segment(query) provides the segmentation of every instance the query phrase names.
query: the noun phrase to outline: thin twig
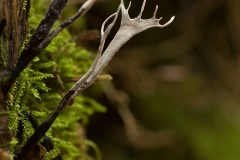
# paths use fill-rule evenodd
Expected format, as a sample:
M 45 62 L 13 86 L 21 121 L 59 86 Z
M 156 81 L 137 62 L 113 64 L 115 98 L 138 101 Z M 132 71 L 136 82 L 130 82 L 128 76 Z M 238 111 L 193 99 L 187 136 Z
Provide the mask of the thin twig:
M 20 57 L 17 65 L 13 70 L 11 74 L 11 77 L 8 82 L 5 86 L 4 89 L 4 93 L 8 93 L 11 87 L 11 86 L 19 75 L 28 65 L 42 50 L 48 46 L 54 37 L 58 34 L 64 29 L 71 24 L 78 18 L 83 15 L 89 10 L 96 0 L 89 0 L 84 3 L 75 15 L 69 18 L 63 22 L 54 30 L 50 33 L 49 32 L 55 22 L 59 17 L 62 11 L 65 7 L 68 1 L 69 0 L 54 0 L 51 4 L 44 18 L 40 23 L 28 44 L 27 45 L 24 49 Z
M 5 86 L 4 91 L 5 94 L 9 92 L 11 86 L 19 75 L 27 66 L 31 61 L 35 57 L 39 54 L 41 50 L 45 48 L 58 33 L 74 21 L 80 16 L 84 14 L 92 5 L 96 0 L 89 0 L 82 5 L 77 14 L 63 22 L 58 28 L 49 34 L 48 34 L 54 23 L 59 17 L 66 4 L 68 0 L 53 0 L 44 18 L 39 25 L 35 33 L 20 57 L 19 61 L 19 65 L 13 70 L 11 78 Z M 50 115 L 36 130 L 19 152 L 13 160 L 23 160 L 26 156 L 31 150 L 31 149 L 35 147 L 39 141 L 47 131 L 54 121 L 67 105 L 72 96 L 75 92 L 70 90 L 67 93 L 60 102 L 59 105 Z M 28 49 L 32 47 L 32 51 Z M 30 54 L 28 57 L 26 53 Z M 47 40 L 43 40 L 47 37 Z M 43 35 L 39 34 L 42 33 Z
M 53 0 L 44 17 L 36 29 L 35 33 L 32 36 L 29 42 L 23 50 L 16 66 L 12 71 L 10 79 L 7 82 L 3 87 L 2 90 L 3 94 L 6 96 L 9 91 L 11 87 L 19 76 L 20 74 L 28 65 L 40 52 L 41 51 L 36 49 L 39 45 L 45 38 L 48 34 L 56 20 L 57 20 L 65 7 L 68 1 L 69 0 Z
M 52 39 L 64 29 L 71 24 L 78 18 L 79 18 L 85 14 L 92 6 L 96 0 L 89 0 L 85 2 L 80 8 L 76 14 L 71 17 L 67 19 L 63 22 L 54 30 L 49 34 L 48 35 L 44 40 L 38 47 L 37 50 L 42 50 L 50 43 Z
M 76 75 L 78 76 L 70 77 L 63 77 L 61 78 L 62 82 L 75 82 L 79 80 L 79 79 L 83 77 L 83 75 Z M 98 75 L 95 81 L 109 81 L 113 79 L 113 77 L 109 74 L 101 74 L 103 75 Z
M 52 141 L 48 136 L 44 135 L 43 138 L 43 142 L 42 140 L 41 145 L 45 147 L 45 149 L 49 152 L 54 149 L 54 145 Z M 32 125 L 35 131 L 38 127 L 39 125 L 39 123 L 35 116 L 31 113 L 29 114 L 30 113 L 26 113 L 27 117 L 28 117 L 29 121 Z M 60 154 L 58 156 L 53 159 L 54 160 L 62 160 L 62 158 Z

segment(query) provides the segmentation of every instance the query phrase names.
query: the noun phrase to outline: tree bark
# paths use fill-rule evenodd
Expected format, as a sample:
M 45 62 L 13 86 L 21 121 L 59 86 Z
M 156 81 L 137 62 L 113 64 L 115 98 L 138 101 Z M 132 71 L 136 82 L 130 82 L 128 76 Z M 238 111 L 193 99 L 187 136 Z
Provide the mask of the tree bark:
M 19 55 L 21 51 L 21 47 L 27 33 L 28 27 L 28 17 L 30 5 L 30 0 L 0 0 L 0 73 L 5 72 L 11 71 L 11 70 L 17 62 Z M 7 151 L 9 150 L 9 143 L 11 140 L 12 134 L 8 127 L 8 114 L 6 113 L 5 102 L 8 96 L 3 94 L 2 89 L 4 84 L 7 80 L 7 78 L 4 79 L 0 77 L 1 79 L 0 83 L 1 87 L 0 94 L 0 148 L 1 148 Z

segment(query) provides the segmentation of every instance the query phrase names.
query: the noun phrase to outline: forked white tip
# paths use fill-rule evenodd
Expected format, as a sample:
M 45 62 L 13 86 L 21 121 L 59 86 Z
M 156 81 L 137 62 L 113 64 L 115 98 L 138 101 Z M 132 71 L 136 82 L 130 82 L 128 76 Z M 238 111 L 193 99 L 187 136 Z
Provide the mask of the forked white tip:
M 163 25 L 160 25 L 161 28 L 165 27 L 172 23 L 175 17 L 174 15 L 172 18 L 171 16 L 171 18 L 168 22 Z
M 131 1 L 130 0 L 129 5 L 127 9 L 127 11 L 128 11 L 131 5 Z
M 106 22 L 111 18 L 117 14 L 117 12 L 113 14 L 108 17 L 103 23 L 101 29 L 101 38 L 104 34 L 104 30 Z
M 146 1 L 147 0 L 144 0 L 142 6 L 140 13 L 138 16 L 138 18 L 141 18 L 143 12 L 145 7 Z
M 158 6 L 157 4 L 154 12 L 153 18 L 156 19 L 156 15 L 158 10 Z

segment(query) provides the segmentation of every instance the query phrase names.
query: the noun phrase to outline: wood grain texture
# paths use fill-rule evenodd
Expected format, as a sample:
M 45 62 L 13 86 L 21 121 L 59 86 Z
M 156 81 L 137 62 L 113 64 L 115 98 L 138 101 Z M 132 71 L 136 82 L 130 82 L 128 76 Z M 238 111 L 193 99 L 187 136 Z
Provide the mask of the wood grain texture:
M 0 0 L 0 20 L 1 24 L 0 31 L 1 32 L 0 37 L 0 72 L 9 71 L 12 69 L 17 62 L 20 53 L 21 47 L 26 35 L 28 28 L 27 19 L 28 19 L 30 0 L 25 1 L 28 2 L 23 10 L 23 4 L 24 0 Z M 1 90 L 0 93 L 0 147 L 5 150 L 9 150 L 8 143 L 10 142 L 12 135 L 8 128 L 8 114 L 3 114 L 5 110 L 4 103 L 4 98 L 7 98 L 7 95 L 4 95 Z M 0 84 L 3 85 L 3 80 L 1 80 Z

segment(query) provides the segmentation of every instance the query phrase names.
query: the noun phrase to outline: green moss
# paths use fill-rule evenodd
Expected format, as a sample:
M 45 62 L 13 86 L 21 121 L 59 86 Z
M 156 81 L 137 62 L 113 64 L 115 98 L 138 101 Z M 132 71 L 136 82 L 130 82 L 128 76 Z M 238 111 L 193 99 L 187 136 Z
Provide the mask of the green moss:
M 90 66 L 93 60 L 94 54 L 76 45 L 70 33 L 66 30 L 63 30 L 58 36 L 54 38 L 49 46 L 40 53 L 39 57 L 35 58 L 29 67 L 25 69 L 17 80 L 9 95 L 7 106 L 9 113 L 9 127 L 15 134 L 14 141 L 11 143 L 12 153 L 16 152 L 26 141 L 30 137 L 34 131 L 26 115 L 30 110 L 36 117 L 40 123 L 47 117 L 58 104 L 63 95 L 74 83 L 65 83 L 61 80 L 65 77 L 73 77 L 77 75 L 84 74 Z M 49 152 L 45 155 L 45 159 L 52 159 L 60 153 L 66 159 L 79 159 L 86 160 L 87 147 L 80 147 L 88 144 L 89 140 L 86 139 L 84 134 L 79 137 L 79 132 L 84 132 L 84 126 L 87 125 L 90 116 L 91 116 L 96 112 L 105 112 L 105 107 L 88 97 L 80 96 L 75 99 L 74 105 L 65 109 L 63 113 L 59 116 L 47 133 L 54 143 L 55 149 Z M 31 5 L 29 21 L 29 32 L 25 40 L 22 45 L 22 49 L 24 48 L 31 37 L 31 34 L 37 26 L 44 14 L 47 8 L 46 1 L 44 0 L 38 1 L 31 1 Z M 17 136 L 20 128 L 22 130 L 22 134 Z M 26 6 L 27 4 L 23 3 L 23 10 Z M 60 22 L 56 22 L 55 27 L 60 24 Z

